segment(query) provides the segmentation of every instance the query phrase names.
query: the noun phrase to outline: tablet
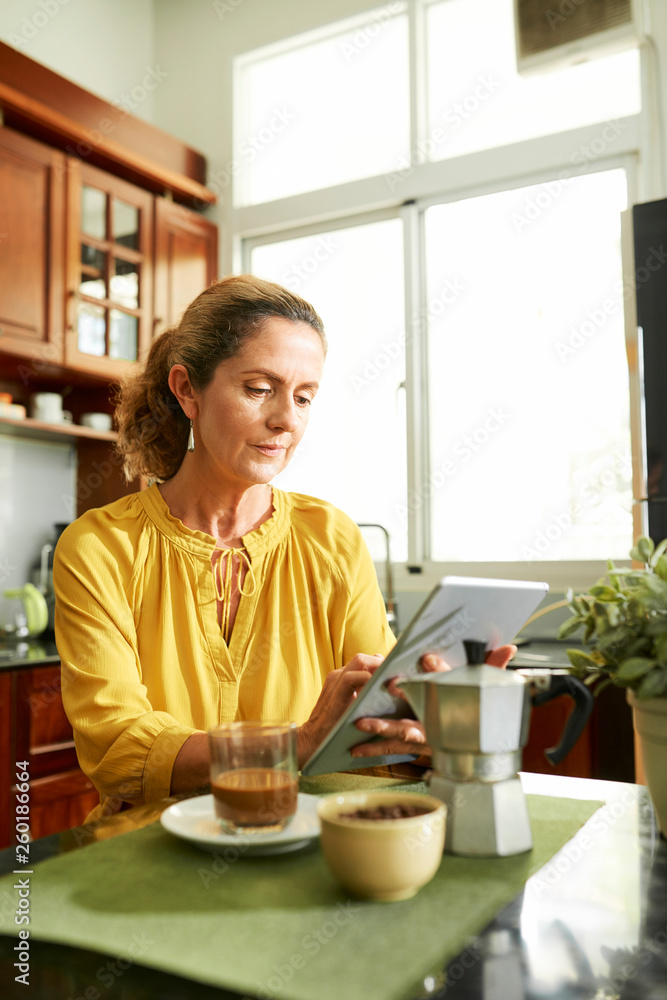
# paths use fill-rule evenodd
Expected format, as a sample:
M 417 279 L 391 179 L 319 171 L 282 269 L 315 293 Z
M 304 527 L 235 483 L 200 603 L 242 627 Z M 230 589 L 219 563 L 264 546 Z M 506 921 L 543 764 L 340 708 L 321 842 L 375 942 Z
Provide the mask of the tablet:
M 396 676 L 413 676 L 420 673 L 419 658 L 427 651 L 439 651 L 452 667 L 465 665 L 466 658 L 463 640 L 470 639 L 485 642 L 488 650 L 511 641 L 548 591 L 548 584 L 539 582 L 445 576 L 435 587 L 381 665 L 302 768 L 302 774 L 312 775 L 414 760 L 414 755 L 382 755 L 375 757 L 351 758 L 350 749 L 373 738 L 355 728 L 354 722 L 362 717 L 375 716 L 402 718 L 411 713 L 405 702 L 391 695 L 385 684 Z

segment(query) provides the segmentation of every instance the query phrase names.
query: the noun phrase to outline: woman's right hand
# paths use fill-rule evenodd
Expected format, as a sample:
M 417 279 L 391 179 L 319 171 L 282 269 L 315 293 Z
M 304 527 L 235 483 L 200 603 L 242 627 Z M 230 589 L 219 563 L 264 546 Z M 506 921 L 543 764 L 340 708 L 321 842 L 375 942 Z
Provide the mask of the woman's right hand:
M 345 710 L 356 698 L 359 691 L 368 681 L 383 661 L 384 657 L 379 655 L 356 654 L 345 667 L 331 671 L 326 677 L 319 697 L 308 720 L 299 728 L 297 736 L 298 754 L 298 765 L 300 769 L 328 734 Z

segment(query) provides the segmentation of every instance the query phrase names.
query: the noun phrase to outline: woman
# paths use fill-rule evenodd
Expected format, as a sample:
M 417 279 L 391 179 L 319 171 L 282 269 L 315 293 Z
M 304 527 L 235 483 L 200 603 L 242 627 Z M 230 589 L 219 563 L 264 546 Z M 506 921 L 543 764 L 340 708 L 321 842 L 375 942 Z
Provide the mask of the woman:
M 82 767 L 100 791 L 103 812 L 154 801 L 204 785 L 208 780 L 207 729 L 233 719 L 290 719 L 298 723 L 298 763 L 303 764 L 394 644 L 371 560 L 356 524 L 325 501 L 273 489 L 270 482 L 288 464 L 303 435 L 322 376 L 326 345 L 322 322 L 310 305 L 281 287 L 248 275 L 225 278 L 206 289 L 188 308 L 178 326 L 162 334 L 153 344 L 144 370 L 123 385 L 116 414 L 126 475 L 154 477 L 155 485 L 79 517 L 60 538 L 54 565 L 57 643 L 62 662 L 62 694 Z M 413 720 L 359 720 L 359 729 L 384 739 L 354 751 L 361 756 L 425 750 L 423 728 Z M 496 650 L 499 666 L 507 654 Z

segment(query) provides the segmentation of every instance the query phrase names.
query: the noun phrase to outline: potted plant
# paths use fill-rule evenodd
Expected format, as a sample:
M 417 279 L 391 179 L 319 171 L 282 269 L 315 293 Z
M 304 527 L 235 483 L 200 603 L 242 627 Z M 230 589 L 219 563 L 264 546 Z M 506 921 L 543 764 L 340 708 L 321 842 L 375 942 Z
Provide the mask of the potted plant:
M 567 649 L 572 672 L 592 686 L 596 694 L 610 683 L 627 688 L 627 699 L 633 710 L 634 724 L 639 740 L 647 783 L 654 805 L 662 835 L 667 837 L 667 538 L 656 547 L 650 538 L 640 537 L 629 554 L 635 562 L 643 563 L 643 568 L 619 569 L 609 560 L 607 578 L 603 578 L 585 594 L 575 595 L 569 590 L 565 597 L 573 615 L 560 627 L 559 638 L 564 638 L 584 627 L 583 644 L 593 644 L 590 652 L 577 649 Z

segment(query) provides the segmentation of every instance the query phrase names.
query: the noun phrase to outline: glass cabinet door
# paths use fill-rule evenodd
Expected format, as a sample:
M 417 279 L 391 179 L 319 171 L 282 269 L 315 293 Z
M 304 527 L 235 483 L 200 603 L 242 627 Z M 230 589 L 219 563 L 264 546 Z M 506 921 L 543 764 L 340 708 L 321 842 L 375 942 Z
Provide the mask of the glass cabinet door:
M 68 362 L 107 374 L 126 368 L 127 364 L 138 360 L 150 341 L 152 317 L 152 229 L 153 197 L 150 193 L 95 168 L 73 161 L 69 188 L 70 202 L 69 222 L 70 296 L 71 301 L 68 334 Z

